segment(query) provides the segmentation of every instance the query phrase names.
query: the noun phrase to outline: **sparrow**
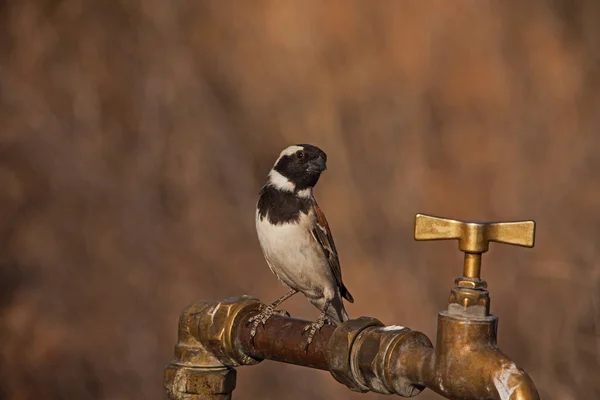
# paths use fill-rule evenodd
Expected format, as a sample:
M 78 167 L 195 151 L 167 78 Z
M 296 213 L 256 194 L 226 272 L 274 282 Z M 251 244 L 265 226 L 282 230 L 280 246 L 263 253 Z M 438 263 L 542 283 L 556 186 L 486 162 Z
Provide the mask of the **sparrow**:
M 353 304 L 354 299 L 342 281 L 342 274 L 338 255 L 327 219 L 313 195 L 313 190 L 326 166 L 327 156 L 323 150 L 311 144 L 298 144 L 286 148 L 280 154 L 268 175 L 266 183 L 260 191 L 255 214 L 257 235 L 266 261 L 271 271 L 291 290 L 265 308 L 258 314 L 249 319 L 248 324 L 253 323 L 251 334 L 254 338 L 258 324 L 264 325 L 273 314 L 288 315 L 285 311 L 277 309 L 282 303 L 300 291 L 321 313 L 318 319 L 304 327 L 303 334 L 308 333 L 306 351 L 315 334 L 326 324 L 338 325 L 349 318 L 344 306 L 343 298 Z

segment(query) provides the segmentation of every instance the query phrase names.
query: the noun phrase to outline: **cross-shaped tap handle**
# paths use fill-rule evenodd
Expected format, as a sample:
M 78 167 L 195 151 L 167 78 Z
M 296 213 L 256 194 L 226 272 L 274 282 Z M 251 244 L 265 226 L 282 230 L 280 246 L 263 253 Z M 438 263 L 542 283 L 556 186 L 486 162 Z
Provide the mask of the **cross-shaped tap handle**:
M 535 221 L 497 222 L 486 222 L 462 221 L 431 216 L 423 214 L 416 214 L 414 240 L 438 240 L 457 239 L 459 243 L 459 249 L 465 253 L 464 277 L 480 279 L 481 254 L 489 250 L 489 241 L 533 248 L 535 236 Z

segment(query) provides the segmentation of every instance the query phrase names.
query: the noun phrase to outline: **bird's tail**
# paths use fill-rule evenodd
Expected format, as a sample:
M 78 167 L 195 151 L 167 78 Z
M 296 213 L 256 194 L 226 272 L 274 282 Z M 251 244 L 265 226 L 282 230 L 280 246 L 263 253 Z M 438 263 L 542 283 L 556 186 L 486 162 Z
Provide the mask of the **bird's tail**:
M 336 297 L 331 301 L 326 313 L 327 316 L 334 325 L 338 325 L 344 322 L 349 320 L 349 317 L 346 311 L 341 297 Z
M 351 303 L 354 303 L 354 301 L 353 297 L 346 287 L 342 284 L 341 292 L 342 296 L 343 297 Z

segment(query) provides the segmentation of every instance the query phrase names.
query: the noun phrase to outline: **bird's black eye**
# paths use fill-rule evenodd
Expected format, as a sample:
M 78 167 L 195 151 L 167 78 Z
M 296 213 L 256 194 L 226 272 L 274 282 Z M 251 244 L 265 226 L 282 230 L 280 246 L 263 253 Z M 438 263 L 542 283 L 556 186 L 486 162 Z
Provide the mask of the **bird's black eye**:
M 301 150 L 296 153 L 296 157 L 299 159 L 303 159 L 305 155 L 304 151 Z

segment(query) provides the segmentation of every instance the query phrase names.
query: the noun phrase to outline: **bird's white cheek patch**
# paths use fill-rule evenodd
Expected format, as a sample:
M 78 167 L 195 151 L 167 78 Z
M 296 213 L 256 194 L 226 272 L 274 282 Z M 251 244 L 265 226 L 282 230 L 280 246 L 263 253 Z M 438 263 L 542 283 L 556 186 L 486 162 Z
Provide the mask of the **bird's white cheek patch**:
M 295 189 L 295 185 L 291 182 L 285 177 L 274 169 L 269 172 L 269 182 L 276 188 L 284 191 L 288 191 L 293 192 Z

